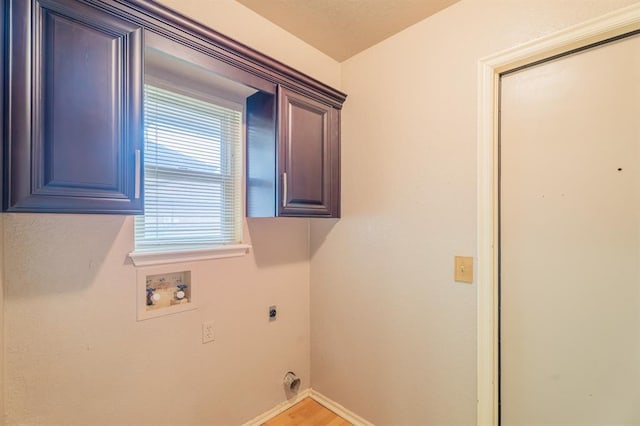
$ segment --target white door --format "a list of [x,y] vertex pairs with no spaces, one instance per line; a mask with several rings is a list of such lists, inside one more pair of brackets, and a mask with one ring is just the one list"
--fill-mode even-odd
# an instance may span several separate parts
[[501,425],[640,425],[640,37],[634,36],[506,75],[501,78],[500,187],[500,395]]

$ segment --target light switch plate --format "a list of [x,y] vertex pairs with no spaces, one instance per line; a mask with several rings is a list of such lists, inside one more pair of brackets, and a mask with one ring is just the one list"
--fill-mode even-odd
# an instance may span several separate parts
[[473,257],[455,256],[454,263],[454,280],[460,282],[473,283]]

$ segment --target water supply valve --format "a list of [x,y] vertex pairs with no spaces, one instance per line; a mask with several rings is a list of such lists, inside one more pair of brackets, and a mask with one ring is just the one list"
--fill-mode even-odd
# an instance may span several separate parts
[[147,293],[147,303],[146,301],[147,306],[151,306],[155,304],[155,302],[159,301],[161,297],[159,294],[155,293],[156,289],[155,288],[147,287],[146,291]]
[[181,300],[185,298],[186,294],[185,290],[186,290],[188,286],[185,284],[178,284],[177,287],[178,290],[175,293],[175,297],[177,300]]

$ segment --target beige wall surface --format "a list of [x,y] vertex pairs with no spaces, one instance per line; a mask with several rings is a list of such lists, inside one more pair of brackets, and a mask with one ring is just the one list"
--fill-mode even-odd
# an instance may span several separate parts
[[[305,386],[309,386],[309,301],[308,224],[303,220],[272,220],[250,221],[248,227],[253,250],[245,257],[175,265],[175,271],[192,270],[192,289],[197,292],[199,309],[144,321],[136,322],[136,268],[130,264],[127,255],[133,248],[133,218],[114,216],[9,214],[5,216],[6,276],[5,319],[6,325],[6,411],[8,424],[71,424],[112,425],[135,424],[235,425],[248,420],[287,399],[281,381],[288,370],[297,371]],[[215,342],[201,344],[201,324],[205,321],[215,321]],[[279,319],[270,324],[266,313],[272,303],[279,307]],[[154,273],[154,268],[144,268],[145,272]]]
[[[245,224],[245,236],[254,246],[248,256],[176,265],[176,270],[192,269],[194,290],[199,292],[198,310],[136,322],[136,268],[130,264],[127,255],[133,248],[133,217],[96,215],[8,214],[4,215],[5,273],[5,408],[7,424],[121,425],[200,424],[229,426],[240,424],[286,400],[281,380],[290,368],[300,375],[303,388],[310,386],[309,279],[310,275],[308,221],[301,219],[255,219]],[[232,0],[198,1],[162,1],[169,5],[326,83],[339,86],[340,65]],[[215,342],[201,344],[201,322],[215,321]],[[276,322],[267,322],[268,305],[277,304],[280,314]]]
[[312,387],[378,425],[472,425],[476,419],[476,285],[453,282],[453,255],[476,255],[476,163],[477,65],[479,59],[632,3],[626,0],[518,0],[488,1],[465,0],[373,47],[343,63],[342,88],[349,96],[343,111],[342,164],[342,219],[334,222],[312,222],[311,305]]

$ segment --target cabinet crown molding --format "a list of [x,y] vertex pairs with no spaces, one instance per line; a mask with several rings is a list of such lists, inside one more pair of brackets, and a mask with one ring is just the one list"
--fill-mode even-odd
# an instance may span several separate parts
[[232,65],[274,83],[311,97],[340,110],[347,97],[346,94],[285,64],[171,9],[152,0],[82,0],[90,3],[109,7],[136,21],[147,29],[158,32],[167,37],[174,38],[177,31],[185,37],[180,42],[189,41],[189,47],[207,51],[206,53]]

